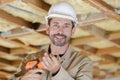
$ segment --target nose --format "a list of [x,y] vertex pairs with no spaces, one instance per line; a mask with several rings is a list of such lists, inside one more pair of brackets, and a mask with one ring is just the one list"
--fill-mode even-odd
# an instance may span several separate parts
[[58,33],[62,34],[64,31],[63,27],[61,25],[58,30]]

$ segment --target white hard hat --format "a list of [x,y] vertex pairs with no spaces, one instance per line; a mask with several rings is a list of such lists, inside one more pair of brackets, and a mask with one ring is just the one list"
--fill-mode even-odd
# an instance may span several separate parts
[[69,4],[65,2],[61,2],[53,5],[51,5],[53,6],[49,9],[48,14],[46,17],[46,22],[48,23],[49,18],[55,17],[66,18],[72,20],[75,24],[76,26],[77,22],[77,19],[75,10],[72,5]]

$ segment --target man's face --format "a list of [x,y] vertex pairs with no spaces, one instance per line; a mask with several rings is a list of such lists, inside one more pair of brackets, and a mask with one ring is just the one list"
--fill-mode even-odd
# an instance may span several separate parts
[[63,46],[68,43],[71,37],[74,32],[74,28],[72,28],[73,26],[72,25],[72,21],[67,19],[61,18],[53,18],[50,23],[50,25],[47,25],[47,27],[46,31],[49,35],[52,43],[57,46]]

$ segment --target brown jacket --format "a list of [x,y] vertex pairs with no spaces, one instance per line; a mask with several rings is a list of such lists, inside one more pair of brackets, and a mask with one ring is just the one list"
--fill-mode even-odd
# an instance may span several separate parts
[[[92,77],[92,63],[90,59],[81,54],[77,51],[75,51],[70,45],[69,47],[65,54],[61,57],[60,58],[62,62],[61,65],[62,63],[62,65],[58,73],[54,76],[52,76],[50,72],[46,71],[44,75],[43,74],[43,79],[41,80],[93,80]],[[25,66],[26,62],[27,62],[34,59],[39,58],[41,55],[42,57],[45,52],[48,52],[48,46],[45,46],[41,48],[41,52],[39,53],[29,55],[24,59],[19,68],[17,72],[18,73],[16,73],[12,76],[10,80],[20,80],[18,79],[26,73]]]

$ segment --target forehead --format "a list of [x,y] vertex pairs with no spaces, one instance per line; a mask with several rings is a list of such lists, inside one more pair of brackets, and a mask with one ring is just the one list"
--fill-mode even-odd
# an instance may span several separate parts
[[72,24],[72,21],[68,19],[64,18],[61,18],[56,17],[52,18],[51,22],[57,22],[68,23]]

